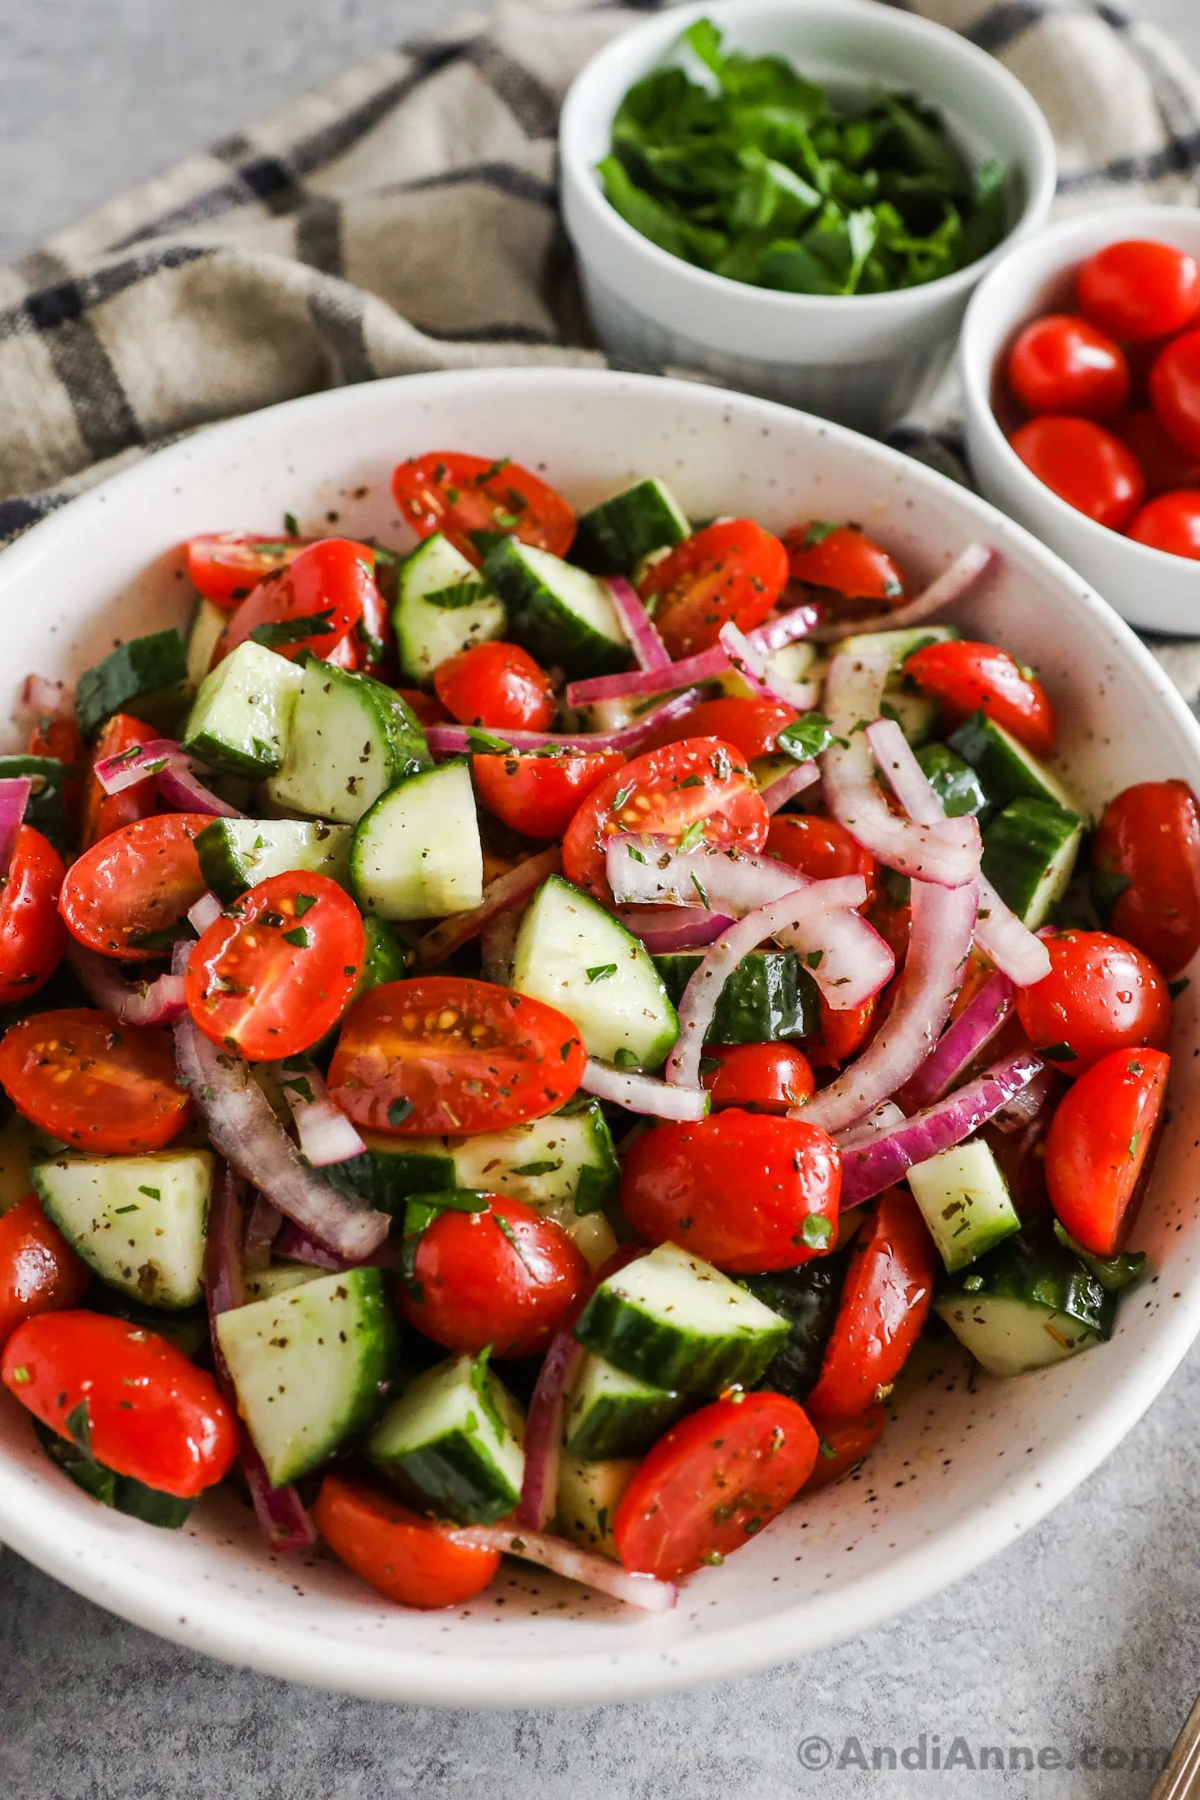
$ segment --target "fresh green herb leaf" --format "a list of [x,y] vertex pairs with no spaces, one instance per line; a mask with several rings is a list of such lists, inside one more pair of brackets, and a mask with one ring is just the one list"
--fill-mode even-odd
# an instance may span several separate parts
[[829,720],[821,713],[811,712],[803,715],[781,731],[776,740],[777,749],[790,755],[800,762],[808,761],[820,754],[833,742],[835,735]]
[[806,550],[815,548],[834,532],[841,528],[841,521],[813,521],[806,528],[802,542],[802,548]]
[[467,731],[467,747],[472,753],[479,754],[506,755],[510,756],[514,754],[512,747],[506,740],[471,726]]
[[697,819],[692,821],[681,835],[676,846],[678,853],[685,854],[705,839],[705,820]]
[[277,621],[263,622],[253,626],[249,634],[252,641],[261,646],[270,649],[302,641],[308,638],[328,633],[333,615],[333,609],[327,609],[320,612]]
[[161,1200],[161,1191],[159,1188],[146,1185],[141,1185],[138,1189],[138,1192],[156,1201]]
[[294,897],[294,913],[297,918],[302,918],[307,911],[316,903],[316,896],[304,894],[299,894]]
[[597,965],[586,969],[586,976],[589,984],[608,979],[617,973],[617,964],[612,963]]
[[300,529],[296,516],[290,511],[286,511],[283,515],[285,530],[289,537],[295,538],[300,536]]
[[833,1231],[832,1221],[822,1215],[810,1212],[805,1218],[799,1233],[800,1240],[808,1247],[814,1249],[823,1249],[830,1241]]
[[283,941],[291,946],[299,948],[308,948],[311,944],[311,937],[307,927],[301,925],[282,934]]
[[1059,1243],[1078,1258],[1106,1291],[1116,1292],[1136,1282],[1144,1273],[1146,1262],[1145,1252],[1115,1254],[1108,1257],[1099,1257],[1087,1251],[1066,1231],[1061,1222],[1055,1219],[1053,1225],[1055,1235]]
[[614,1051],[613,1060],[615,1066],[622,1069],[636,1069],[639,1065],[638,1056],[626,1046],[620,1046]]
[[389,1103],[386,1114],[388,1123],[393,1127],[398,1127],[410,1116],[413,1110],[413,1104],[408,1098],[400,1097]]
[[1067,1062],[1078,1060],[1078,1055],[1067,1043],[1063,1042],[1048,1046],[1040,1047],[1038,1052],[1041,1056],[1054,1062]]

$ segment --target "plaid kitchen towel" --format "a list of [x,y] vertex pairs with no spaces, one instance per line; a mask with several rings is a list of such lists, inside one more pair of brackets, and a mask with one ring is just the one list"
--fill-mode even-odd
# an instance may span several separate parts
[[[427,39],[384,53],[58,233],[0,277],[0,540],[12,536],[130,457],[199,426],[329,386],[418,371],[500,364],[604,362],[589,343],[555,200],[555,139],[558,109],[572,76],[599,46],[657,4],[620,8],[574,0],[501,0],[493,12],[462,17]],[[960,31],[1009,66],[1042,105],[1059,144],[1062,210],[1142,199],[1200,200],[1200,75],[1165,35],[1117,6],[1085,0],[908,0],[908,8]],[[1160,652],[1190,699],[1200,693],[1200,643]],[[905,433],[905,446],[935,462],[953,447],[952,420]]]

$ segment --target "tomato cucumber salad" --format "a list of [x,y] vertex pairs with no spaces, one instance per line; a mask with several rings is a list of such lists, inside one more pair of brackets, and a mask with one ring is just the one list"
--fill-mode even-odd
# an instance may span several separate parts
[[955,1337],[992,1378],[1032,1372],[1102,1345],[1145,1257],[1124,1247],[1154,1154],[1168,1084],[1172,986],[1200,944],[1200,808],[1183,782],[1141,783],[1089,818],[1055,770],[1055,700],[1014,651],[961,637],[945,611],[994,572],[995,552],[973,543],[925,590],[853,521],[803,519],[779,538],[748,517],[691,521],[663,482],[647,477],[580,515],[542,479],[508,461],[440,451],[400,463],[392,487],[415,546],[406,554],[337,537],[212,535],[184,547],[199,602],[187,640],[170,628],[116,646],[68,692],[35,674],[25,682],[28,751],[0,759],[0,1080],[30,1171],[0,1222],[0,1372],[54,1464],[102,1503],[157,1526],[178,1527],[203,1491],[225,1481],[250,1500],[273,1552],[327,1548],[381,1595],[418,1608],[465,1603],[514,1555],[649,1611],[672,1605],[678,1581],[724,1559],[867,1456],[905,1392],[896,1384],[919,1336]]

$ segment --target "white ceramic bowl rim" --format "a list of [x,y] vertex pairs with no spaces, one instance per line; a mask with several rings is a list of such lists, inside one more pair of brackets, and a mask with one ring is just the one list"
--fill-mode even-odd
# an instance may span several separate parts
[[[614,62],[625,59],[630,43],[647,36],[665,36],[664,25],[672,21],[677,37],[697,18],[722,15],[729,0],[697,0],[654,16],[617,37],[588,62],[572,84],[563,107],[560,130],[561,164],[596,226],[614,233],[629,251],[642,252],[663,275],[670,273],[709,296],[735,290],[749,298],[747,302],[773,311],[816,312],[851,302],[856,310],[884,312],[913,304],[913,295],[950,298],[968,292],[1048,208],[1055,192],[1057,161],[1053,138],[1044,115],[1022,83],[994,58],[948,28],[922,17],[881,7],[878,0],[837,0],[836,10],[874,36],[915,42],[959,63],[964,87],[972,82],[989,84],[1018,115],[1040,149],[1039,166],[1023,170],[1029,187],[1022,210],[998,245],[967,267],[916,288],[847,296],[792,294],[735,281],[688,263],[645,238],[608,202],[580,145],[579,123],[589,103],[591,87],[601,83]],[[755,0],[754,14],[777,12],[795,16],[796,0]],[[815,9],[825,0],[813,0]]]

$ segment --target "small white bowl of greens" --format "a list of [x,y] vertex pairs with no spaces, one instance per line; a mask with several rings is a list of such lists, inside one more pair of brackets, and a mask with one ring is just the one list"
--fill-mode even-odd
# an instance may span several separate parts
[[951,31],[868,0],[720,0],[670,9],[614,39],[577,77],[563,111],[560,145],[564,212],[597,338],[609,354],[638,366],[691,368],[869,431],[880,431],[900,417],[944,363],[971,293],[1006,246],[1042,225],[1055,189],[1055,153],[1048,125],[1026,90],[999,63]]

